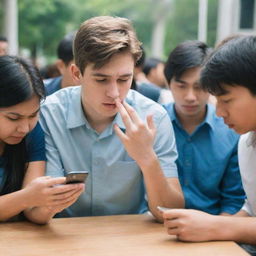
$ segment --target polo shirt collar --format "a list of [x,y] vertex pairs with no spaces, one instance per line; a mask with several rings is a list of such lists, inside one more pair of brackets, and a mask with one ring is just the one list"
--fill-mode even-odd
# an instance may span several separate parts
[[81,86],[79,90],[78,90],[74,93],[70,95],[70,101],[68,102],[67,121],[67,128],[70,129],[78,127],[84,125],[89,125],[84,115],[81,99]]
[[[83,107],[82,109],[81,94],[81,87],[80,90],[74,94],[73,94],[69,97],[71,97],[69,104],[69,106],[67,116],[67,128],[70,129],[85,125],[88,129],[91,129],[91,127],[84,114]],[[126,128],[122,120],[120,113],[117,113],[112,123],[112,127],[113,129],[113,125],[116,124],[120,127],[121,130],[125,131]]]
[[[207,104],[206,107],[206,116],[204,120],[199,126],[203,126],[204,124],[208,124],[211,129],[214,129],[214,117],[215,115],[213,113],[215,110],[214,106],[210,105],[212,104]],[[170,115],[171,121],[175,121],[180,127],[182,127],[180,123],[176,114],[175,107],[175,103],[172,103],[170,110]]]

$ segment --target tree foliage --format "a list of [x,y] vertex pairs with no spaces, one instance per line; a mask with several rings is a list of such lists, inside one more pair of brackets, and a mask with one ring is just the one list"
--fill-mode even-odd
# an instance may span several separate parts
[[[59,41],[66,33],[77,29],[82,22],[91,17],[101,15],[110,15],[126,17],[132,21],[137,32],[139,38],[143,43],[144,47],[150,56],[151,37],[153,26],[156,18],[157,9],[160,3],[159,0],[87,0],[18,0],[19,14],[19,34],[20,46],[24,48],[29,48],[33,52],[40,50],[44,55],[51,56],[55,56],[56,48]],[[166,26],[166,32],[164,52],[164,56],[167,56],[170,51],[179,43],[185,40],[192,39],[197,39],[198,7],[198,0],[162,0],[160,1],[171,2],[169,10],[167,7],[165,12],[169,13],[168,22]],[[208,26],[208,36],[209,42],[212,46],[215,41],[216,30],[217,0],[209,0],[209,6],[208,17],[209,21]],[[0,9],[2,4],[0,0]],[[0,19],[2,14],[0,10]]]

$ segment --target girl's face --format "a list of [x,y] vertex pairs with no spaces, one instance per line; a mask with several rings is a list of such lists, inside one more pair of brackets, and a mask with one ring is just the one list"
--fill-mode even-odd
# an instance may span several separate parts
[[20,143],[25,136],[34,128],[38,120],[39,115],[40,103],[39,97],[35,95],[28,100],[13,106],[7,107],[0,107],[0,144],[7,144],[14,145]]

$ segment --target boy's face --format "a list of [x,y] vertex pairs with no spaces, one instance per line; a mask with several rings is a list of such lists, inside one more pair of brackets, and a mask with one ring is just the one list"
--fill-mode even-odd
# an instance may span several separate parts
[[118,111],[115,102],[116,99],[124,100],[131,86],[134,67],[134,59],[130,53],[120,53],[113,56],[112,57],[109,62],[100,68],[96,69],[93,63],[88,64],[85,69],[82,76],[78,68],[74,64],[72,68],[73,78],[78,79],[82,87],[82,102],[85,113],[89,122],[110,123]]
[[198,67],[187,69],[178,80],[175,76],[171,81],[169,86],[172,92],[175,103],[175,108],[177,113],[179,117],[183,119],[192,118],[200,119],[204,117],[206,109],[206,105],[209,97],[209,93],[203,91],[199,83],[199,80],[201,68]]
[[223,117],[225,122],[230,128],[234,129],[237,133],[242,134],[246,133],[250,131],[256,131],[256,96],[252,95],[249,90],[245,87],[237,85],[234,86],[224,85],[224,89],[228,92],[226,94],[222,95],[216,97],[217,99],[216,111],[218,116]]

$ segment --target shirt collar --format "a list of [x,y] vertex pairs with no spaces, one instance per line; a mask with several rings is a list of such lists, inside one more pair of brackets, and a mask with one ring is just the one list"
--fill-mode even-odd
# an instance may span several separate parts
[[207,104],[206,107],[206,116],[204,122],[201,124],[205,123],[208,124],[211,129],[214,130],[215,124],[215,111],[216,111],[214,106],[210,104]]
[[[81,94],[81,87],[80,89],[75,92],[77,93],[75,93],[70,96],[71,98],[70,102],[69,103],[67,118],[67,128],[70,129],[85,125],[88,129],[91,128],[91,127],[84,114],[83,107],[82,109]],[[113,129],[113,125],[116,124],[120,127],[121,130],[125,131],[125,126],[119,113],[118,112],[112,123],[112,127]]]
[[[214,129],[214,117],[215,115],[213,113],[215,110],[214,106],[210,105],[212,104],[207,104],[206,107],[206,116],[204,120],[200,125],[201,126],[205,124],[208,124],[211,129]],[[171,121],[175,121],[178,125],[182,127],[177,117],[174,105],[176,104],[174,103],[171,104],[170,113],[169,112],[171,120]]]
[[67,119],[67,128],[70,129],[78,127],[84,125],[88,126],[89,125],[84,115],[81,99],[81,86],[80,88],[70,95],[70,101],[68,102]]

